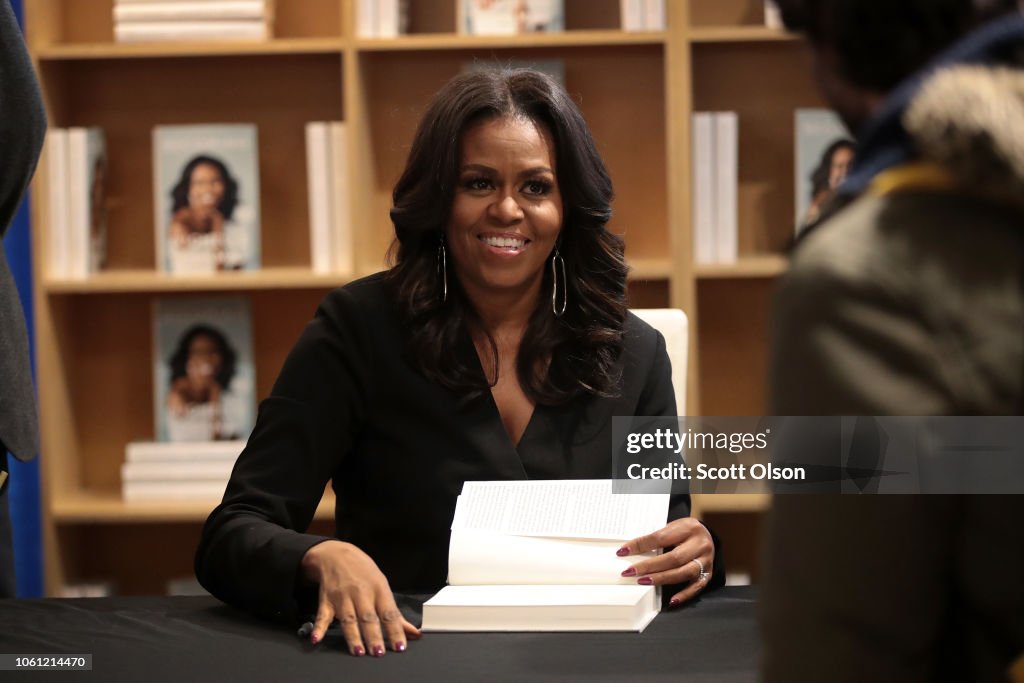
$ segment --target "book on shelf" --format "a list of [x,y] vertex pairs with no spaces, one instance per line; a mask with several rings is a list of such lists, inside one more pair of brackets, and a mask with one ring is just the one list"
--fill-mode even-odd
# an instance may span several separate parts
[[352,273],[354,269],[354,249],[351,222],[348,165],[349,161],[347,131],[344,122],[310,122],[306,124],[307,182],[309,201],[311,265],[315,273]]
[[157,440],[167,442],[197,442],[245,440],[252,429],[255,418],[255,382],[249,302],[243,298],[187,298],[158,299],[154,305],[154,391],[153,402]]
[[566,84],[565,67],[565,60],[557,59],[493,59],[476,59],[463,63],[462,72],[496,69],[532,69],[543,73],[551,77],[564,88]]
[[60,277],[83,278],[105,266],[107,233],[106,200],[107,158],[105,137],[103,129],[74,127],[66,129],[51,129],[47,134],[48,192],[50,200],[47,248],[49,252],[47,267],[51,276]]
[[695,263],[701,264],[736,262],[738,255],[738,117],[734,112],[695,112],[692,117],[692,176],[693,188],[692,213]]
[[664,31],[666,27],[666,15],[665,0],[620,0],[620,25],[623,31],[630,32],[655,31]]
[[209,501],[220,500],[223,496],[226,486],[227,479],[211,479],[180,481],[122,481],[122,496],[125,501],[136,502],[163,501]]
[[228,481],[235,462],[245,446],[245,440],[225,441],[171,442],[131,442],[125,448],[125,460],[121,467],[122,497],[127,500],[215,499],[221,495]]
[[563,0],[459,0],[457,21],[460,33],[472,35],[512,35],[526,33],[549,32],[559,32],[564,30],[564,11]]
[[260,192],[256,125],[250,124],[213,124],[209,125],[164,125],[153,128],[154,192],[156,245],[158,269],[173,274],[198,274],[218,271],[259,269],[260,265]]
[[268,0],[164,0],[134,1],[116,0],[113,9],[114,21],[126,23],[136,22],[216,20],[262,20],[268,15]]
[[795,221],[797,233],[816,220],[824,203],[828,201],[844,178],[855,156],[855,143],[839,117],[829,109],[797,109],[794,116],[796,212]]
[[763,5],[764,21],[764,25],[769,28],[776,29],[784,29],[781,12],[777,2],[774,0],[764,0]]
[[189,463],[198,462],[221,462],[234,463],[246,445],[245,440],[225,440],[221,441],[173,442],[135,441],[127,443],[125,453],[125,462],[138,464],[151,463],[165,464],[175,462]]
[[358,36],[364,38],[393,38],[408,32],[409,16],[409,0],[358,0],[356,7],[356,31]]
[[660,595],[656,587],[638,585],[635,578],[623,578],[620,573],[640,559],[636,556],[618,557],[616,553],[623,543],[661,528],[666,522],[669,494],[613,494],[612,480],[538,481],[466,482],[457,502],[450,543],[448,585],[424,604],[423,629],[429,631],[642,631],[660,611]]

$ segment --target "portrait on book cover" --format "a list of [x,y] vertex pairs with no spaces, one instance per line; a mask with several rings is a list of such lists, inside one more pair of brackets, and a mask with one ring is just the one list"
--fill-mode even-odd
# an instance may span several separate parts
[[248,125],[224,125],[220,126],[161,126],[154,131],[157,172],[157,230],[158,260],[165,271],[173,273],[202,273],[259,268],[259,191],[255,126]]
[[240,299],[208,300],[191,300],[175,299],[157,303],[154,409],[157,420],[157,439],[161,441],[186,442],[246,439],[253,426],[255,410],[251,335],[247,302]]
[[798,232],[818,220],[822,208],[834,194],[843,181],[854,159],[855,144],[837,115],[827,110],[804,109],[796,112],[796,131],[797,189],[796,204],[797,210],[796,223]]

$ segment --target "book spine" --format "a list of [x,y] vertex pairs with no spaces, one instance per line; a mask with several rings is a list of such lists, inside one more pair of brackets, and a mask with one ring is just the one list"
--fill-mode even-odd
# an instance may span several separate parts
[[196,480],[171,482],[167,481],[153,482],[130,481],[122,483],[122,495],[125,501],[180,500],[218,500],[223,496],[226,486],[225,481],[215,480]]
[[623,31],[628,32],[636,32],[644,30],[644,17],[643,4],[644,0],[620,0],[620,23]]
[[666,15],[665,0],[643,0],[644,4],[644,28],[648,31],[664,31],[666,28]]
[[380,0],[378,3],[378,9],[376,19],[376,27],[375,36],[382,38],[394,38],[398,36],[399,32],[399,23],[400,19],[399,14],[398,0]]
[[264,0],[215,0],[207,2],[193,1],[175,2],[170,1],[133,4],[119,4],[114,7],[114,21],[127,23],[175,20],[173,21],[265,19],[268,6]]
[[329,126],[330,137],[331,195],[331,204],[333,212],[331,227],[332,264],[335,272],[355,275],[354,239],[351,216],[350,176],[349,171],[350,160],[347,125],[342,122],[331,122]]
[[784,23],[783,23],[780,9],[774,0],[764,0],[764,25],[769,28],[778,29],[784,29]]
[[712,114],[705,112],[693,113],[692,122],[693,131],[692,152],[693,200],[692,207],[695,262],[699,264],[713,263],[715,259],[715,226],[714,205],[715,201],[714,180],[714,136]]
[[89,226],[90,222],[89,199],[88,146],[88,131],[83,128],[69,128],[68,133],[68,223],[69,263],[68,274],[75,278],[83,278],[89,273]]
[[267,23],[263,21],[223,21],[218,20],[205,22],[195,21],[181,21],[141,22],[115,25],[115,40],[120,42],[170,41],[185,40],[264,40],[269,36]]
[[122,482],[158,482],[162,481],[173,482],[197,480],[218,480],[226,484],[229,478],[234,465],[234,461],[213,461],[146,462],[127,462],[123,464],[121,470]]
[[368,38],[376,37],[377,21],[377,0],[358,0],[356,21],[357,27],[357,34],[359,37]]
[[330,140],[328,132],[328,124],[324,122],[308,122],[305,129],[306,143],[309,203],[311,264],[314,272],[323,274],[331,272],[331,242],[330,238],[332,218],[329,155]]
[[136,463],[194,461],[206,461],[213,460],[235,462],[247,443],[241,440],[230,441],[192,442],[130,442],[125,448],[125,462]]
[[50,277],[60,278],[69,276],[69,231],[68,220],[69,216],[68,197],[69,186],[68,179],[68,138],[66,129],[54,128],[47,133],[46,143],[47,155],[47,177],[49,202],[47,228],[47,263]]
[[717,218],[715,260],[722,263],[734,263],[738,256],[738,211],[737,207],[738,163],[738,118],[736,112],[717,112],[714,117],[715,129],[715,139],[714,143],[716,158],[715,167],[717,175],[715,186]]

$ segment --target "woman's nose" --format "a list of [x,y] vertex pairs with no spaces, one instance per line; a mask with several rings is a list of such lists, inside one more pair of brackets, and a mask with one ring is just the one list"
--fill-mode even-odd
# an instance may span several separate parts
[[523,212],[521,207],[512,195],[507,194],[496,200],[491,206],[491,215],[497,220],[505,224],[517,222],[523,218]]

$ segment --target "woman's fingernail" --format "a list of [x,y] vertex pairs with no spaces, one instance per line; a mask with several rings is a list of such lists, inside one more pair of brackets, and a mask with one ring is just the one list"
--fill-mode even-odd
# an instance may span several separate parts
[[669,607],[673,607],[677,606],[682,602],[677,598],[672,598],[669,602]]
[[643,585],[653,585],[653,580],[649,576],[645,576],[638,579],[638,584]]
[[383,645],[375,645],[373,648],[373,656],[378,657],[384,656],[385,652]]
[[616,554],[621,557],[628,556],[630,553],[630,549],[626,546],[624,546],[617,550]]
[[315,645],[319,643],[321,639],[321,637],[315,633],[310,636],[310,640],[311,644]]
[[395,650],[398,652],[403,652],[405,651],[407,646],[405,642],[399,642],[395,644]]
[[354,656],[360,657],[365,655],[365,650],[361,645],[357,645],[353,647],[352,652]]
[[631,577],[636,575],[636,570],[634,567],[630,567],[620,573],[622,577]]

